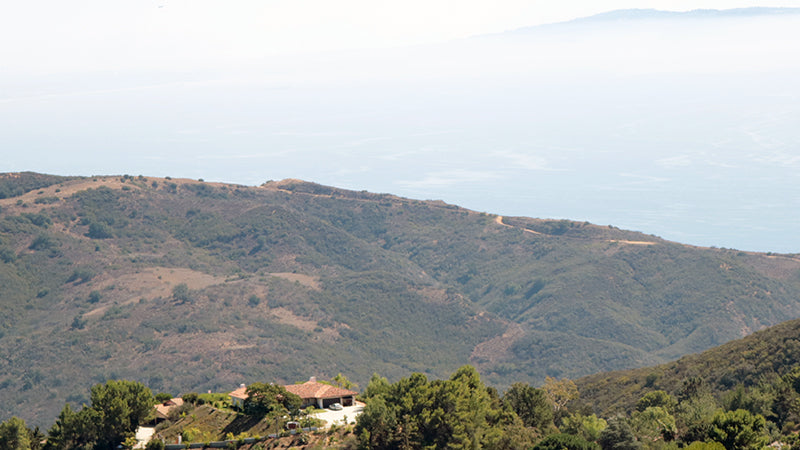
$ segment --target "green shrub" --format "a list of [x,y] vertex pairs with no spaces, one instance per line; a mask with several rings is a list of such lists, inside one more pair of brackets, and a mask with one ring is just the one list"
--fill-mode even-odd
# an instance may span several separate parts
[[190,302],[192,300],[188,286],[186,283],[181,283],[173,287],[172,292],[172,297],[173,299],[182,303]]
[[145,449],[146,450],[164,450],[165,446],[164,442],[159,439],[152,439],[146,444]]
[[12,250],[8,248],[0,248],[0,260],[1,260],[6,263],[11,263],[15,261],[17,256],[16,257],[16,253]]
[[51,196],[47,196],[49,197],[40,197],[35,199],[34,202],[36,204],[51,204],[56,203],[60,201],[60,197]]
[[99,291],[95,290],[91,291],[88,297],[88,302],[94,304],[99,302],[102,297],[102,296]]
[[81,330],[84,329],[87,323],[87,320],[83,318],[84,317],[80,314],[74,317],[71,327],[73,329]]
[[35,250],[44,250],[52,248],[56,245],[54,240],[47,235],[41,234],[36,236],[30,245],[28,249]]
[[87,268],[79,268],[75,269],[66,282],[70,283],[71,282],[77,282],[77,284],[81,284],[89,281],[94,278],[95,274],[91,269]]
[[199,396],[199,394],[194,392],[189,392],[191,393],[187,393],[182,396],[182,400],[187,403],[196,404],[197,404]]
[[112,237],[111,230],[109,226],[103,223],[95,222],[91,222],[86,236],[95,239],[107,239]]
[[52,224],[52,220],[47,216],[43,214],[38,214],[24,213],[20,216],[23,217],[35,225],[42,228],[46,228]]

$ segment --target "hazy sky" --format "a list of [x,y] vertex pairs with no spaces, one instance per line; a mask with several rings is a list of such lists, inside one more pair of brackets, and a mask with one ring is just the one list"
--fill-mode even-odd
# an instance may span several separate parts
[[137,0],[21,0],[4,2],[0,16],[0,58],[3,71],[14,73],[44,73],[64,71],[154,69],[169,69],[213,66],[226,62],[230,64],[277,53],[312,52],[334,49],[393,46],[439,41],[573,19],[615,9],[632,8],[652,8],[678,11],[705,8],[725,9],[752,6],[800,6],[800,1],[705,0],[447,0]]
[[672,10],[725,9],[756,6],[800,7],[800,1],[454,1],[316,0],[312,1],[106,0],[18,0],[0,8],[0,171],[32,171],[69,175],[120,174],[184,177],[256,185],[269,179],[298,178],[351,189],[390,193],[420,199],[440,199],[472,209],[505,215],[582,220],[646,232],[684,243],[765,251],[800,252],[800,82],[800,15],[782,17],[610,22],[544,28],[537,32],[464,39],[627,8]]

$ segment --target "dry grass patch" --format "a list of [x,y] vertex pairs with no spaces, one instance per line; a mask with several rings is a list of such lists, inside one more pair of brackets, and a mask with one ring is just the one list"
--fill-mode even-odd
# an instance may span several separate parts
[[284,272],[282,273],[269,273],[269,275],[276,277],[282,278],[287,280],[300,283],[300,284],[315,290],[320,290],[319,281],[318,277],[315,277],[308,275],[296,273]]
[[[113,286],[119,304],[125,305],[137,302],[143,298],[165,298],[171,295],[172,289],[178,284],[185,283],[189,289],[202,289],[212,285],[223,283],[226,278],[211,275],[185,268],[170,268],[157,267],[145,269],[139,272],[106,279],[92,285],[92,289],[105,290]],[[104,305],[86,313],[84,317],[91,317],[102,313],[108,309],[110,305]]]

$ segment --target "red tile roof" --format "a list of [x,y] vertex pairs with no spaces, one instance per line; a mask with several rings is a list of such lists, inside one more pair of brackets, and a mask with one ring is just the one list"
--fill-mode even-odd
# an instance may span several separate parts
[[229,393],[228,395],[231,397],[237,398],[243,400],[247,399],[249,397],[246,393],[247,388],[244,385]]
[[308,399],[312,398],[317,399],[325,399],[346,397],[350,396],[354,396],[358,394],[357,392],[318,382],[314,381],[308,381],[302,384],[288,385],[284,386],[288,392],[295,394],[304,399]]
[[[301,384],[285,385],[284,388],[289,392],[297,395],[303,399],[324,399],[339,398],[358,395],[358,392],[314,381],[308,381]],[[243,400],[247,399],[246,387],[242,386],[228,394],[229,396]]]
[[156,411],[159,418],[166,418],[171,410],[176,407],[183,405],[183,401],[182,398],[173,398],[161,404],[155,406]]

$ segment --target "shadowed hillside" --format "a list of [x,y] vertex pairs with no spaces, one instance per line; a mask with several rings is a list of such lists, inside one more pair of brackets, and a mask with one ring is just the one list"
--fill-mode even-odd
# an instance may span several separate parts
[[674,395],[681,389],[685,380],[698,379],[718,398],[740,385],[746,388],[758,386],[762,383],[770,383],[791,372],[800,364],[800,320],[791,320],[703,352],[686,356],[673,362],[651,367],[591,375],[577,380],[581,395],[581,402],[594,406],[605,415],[632,411],[638,401],[645,393],[656,390],[663,390]]
[[690,247],[634,232],[576,222],[493,216],[434,201],[419,201],[382,194],[348,191],[290,179],[252,187],[195,181],[125,176],[68,179],[31,174],[4,174],[0,184],[6,195],[0,202],[0,419],[18,415],[33,423],[50,423],[65,400],[77,404],[86,401],[86,386],[114,377],[141,380],[157,392],[221,391],[255,381],[293,382],[314,375],[329,378],[340,371],[363,386],[374,371],[394,379],[414,371],[441,378],[467,362],[478,366],[488,384],[503,387],[514,381],[540,382],[545,376],[576,377],[596,372],[651,365],[714,346],[800,314],[800,260],[792,257]]

